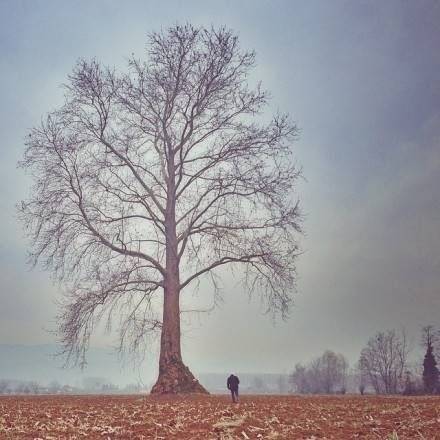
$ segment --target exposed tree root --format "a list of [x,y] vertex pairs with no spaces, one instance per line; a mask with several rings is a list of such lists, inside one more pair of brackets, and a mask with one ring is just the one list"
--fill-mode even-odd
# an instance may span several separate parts
[[157,381],[151,390],[151,394],[188,394],[192,393],[205,394],[209,394],[207,390],[201,385],[191,372],[188,367],[181,362],[173,362],[160,369],[159,376]]

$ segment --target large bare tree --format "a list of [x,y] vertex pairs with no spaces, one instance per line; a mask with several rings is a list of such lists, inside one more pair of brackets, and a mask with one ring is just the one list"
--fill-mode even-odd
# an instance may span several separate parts
[[[121,346],[138,347],[150,331],[161,330],[159,376],[152,393],[201,392],[205,391],[181,360],[180,294],[202,276],[211,276],[216,289],[215,271],[223,266],[238,265],[248,291],[259,291],[267,301],[268,310],[284,315],[288,312],[295,283],[295,259],[298,254],[297,236],[299,215],[298,204],[292,193],[299,172],[292,158],[292,142],[297,134],[297,128],[285,114],[264,119],[268,95],[259,85],[249,86],[249,75],[254,65],[254,53],[240,49],[236,35],[225,29],[208,29],[177,25],[162,32],[150,34],[146,62],[131,57],[126,74],[102,66],[96,61],[79,61],[69,77],[63,106],[49,115],[40,126],[30,132],[22,166],[30,171],[34,184],[29,200],[22,202],[20,212],[33,245],[32,260],[53,271],[65,288],[59,316],[59,336],[67,354],[77,360],[83,360],[96,324],[100,319],[117,320]],[[157,303],[163,310],[162,316],[154,315]]]

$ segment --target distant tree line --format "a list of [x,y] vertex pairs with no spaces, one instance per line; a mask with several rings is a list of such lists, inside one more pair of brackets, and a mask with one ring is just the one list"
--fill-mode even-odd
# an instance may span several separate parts
[[141,384],[137,383],[128,384],[124,387],[120,387],[103,378],[97,377],[87,377],[83,379],[82,386],[72,386],[68,384],[61,384],[55,380],[46,385],[42,385],[36,381],[17,380],[7,379],[0,379],[0,395],[5,395],[9,394],[18,395],[59,394],[82,394],[86,393],[109,394],[135,394],[143,392],[144,388]]
[[0,394],[40,394],[40,385],[34,381],[30,381],[12,380],[0,379]]
[[365,347],[361,350],[360,357],[356,365],[349,371],[347,359],[341,354],[328,350],[306,365],[299,363],[295,365],[289,380],[292,391],[301,394],[344,394],[347,390],[347,383],[350,382],[350,391],[357,391],[361,394],[373,392],[377,394],[440,394],[439,370],[438,365],[440,353],[440,331],[433,326],[427,326],[422,329],[421,344],[425,353],[424,360],[412,365],[409,361],[410,349],[405,331],[397,331],[393,329],[377,333],[369,339]]

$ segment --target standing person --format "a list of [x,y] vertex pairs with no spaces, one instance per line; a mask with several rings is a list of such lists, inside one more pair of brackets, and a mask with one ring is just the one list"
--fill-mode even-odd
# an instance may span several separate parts
[[237,403],[239,399],[238,395],[239,383],[239,378],[233,374],[232,374],[228,377],[227,382],[227,388],[230,390],[232,398],[233,403]]

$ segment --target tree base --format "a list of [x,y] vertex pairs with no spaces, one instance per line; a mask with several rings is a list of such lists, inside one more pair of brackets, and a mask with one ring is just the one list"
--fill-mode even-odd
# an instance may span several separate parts
[[165,368],[161,368],[157,381],[151,390],[150,394],[190,394],[194,393],[203,394],[209,394],[207,390],[201,385],[191,372],[188,367],[181,362],[169,363]]

